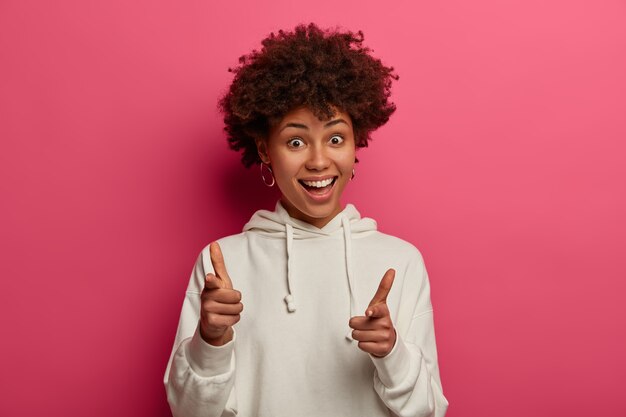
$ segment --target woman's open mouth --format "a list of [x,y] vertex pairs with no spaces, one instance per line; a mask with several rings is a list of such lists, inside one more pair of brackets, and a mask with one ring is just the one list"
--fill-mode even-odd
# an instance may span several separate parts
[[332,189],[336,181],[337,177],[328,178],[323,180],[316,181],[312,181],[298,180],[301,186],[310,194],[314,196],[324,196],[329,193]]

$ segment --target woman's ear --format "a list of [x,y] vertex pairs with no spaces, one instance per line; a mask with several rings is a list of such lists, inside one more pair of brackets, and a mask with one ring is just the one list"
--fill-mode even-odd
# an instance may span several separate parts
[[261,138],[255,138],[255,141],[257,149],[258,154],[262,162],[269,165],[270,163],[269,155],[267,151],[267,141]]

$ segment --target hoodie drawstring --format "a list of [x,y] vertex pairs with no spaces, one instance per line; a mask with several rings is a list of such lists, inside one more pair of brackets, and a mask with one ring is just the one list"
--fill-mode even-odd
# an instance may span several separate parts
[[[352,243],[350,221],[348,217],[342,216],[342,223],[344,241],[346,269],[348,281],[348,286],[350,302],[350,316],[348,320],[352,317],[356,316],[356,306],[357,304],[355,294],[355,275],[353,270],[352,253]],[[292,313],[296,311],[295,299],[292,292],[292,259],[293,233],[293,227],[290,223],[285,223],[287,262],[287,290],[288,294],[284,297],[288,312]],[[345,336],[348,341],[353,341],[351,329]]]
[[[350,300],[350,316],[348,320],[352,317],[356,316],[356,304],[354,275],[352,257],[352,243],[350,221],[346,216],[342,216],[343,236],[344,234],[345,253],[346,269],[348,281],[348,285]],[[346,340],[353,341],[351,329],[346,335]]]
[[285,224],[286,238],[287,264],[287,285],[288,295],[284,297],[284,300],[287,305],[287,310],[291,313],[296,311],[296,307],[294,298],[292,294],[292,262],[291,253],[293,242],[293,227],[288,223]]

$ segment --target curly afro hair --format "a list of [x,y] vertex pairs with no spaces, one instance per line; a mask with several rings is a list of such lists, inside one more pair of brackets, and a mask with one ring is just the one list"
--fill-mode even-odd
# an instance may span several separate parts
[[219,107],[224,115],[225,128],[230,148],[237,151],[242,150],[242,163],[247,167],[260,162],[254,138],[267,138],[272,125],[280,121],[285,114],[297,107],[306,106],[321,120],[327,120],[335,114],[333,108],[337,108],[349,114],[352,120],[357,147],[367,147],[372,131],[385,124],[396,108],[394,103],[389,101],[392,80],[399,80],[393,68],[384,66],[380,60],[370,56],[370,49],[362,45],[364,37],[361,31],[355,33],[324,30],[312,23],[307,26],[299,24],[292,33],[281,30],[277,34],[272,33],[262,41],[262,48],[239,58],[239,66],[228,69],[235,74],[229,89],[219,102]]

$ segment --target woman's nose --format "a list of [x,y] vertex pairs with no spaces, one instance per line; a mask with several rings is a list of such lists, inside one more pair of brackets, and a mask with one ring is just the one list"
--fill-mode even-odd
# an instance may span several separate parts
[[326,168],[330,165],[330,160],[323,146],[312,146],[309,151],[309,156],[306,162],[306,168],[312,170],[322,170]]

